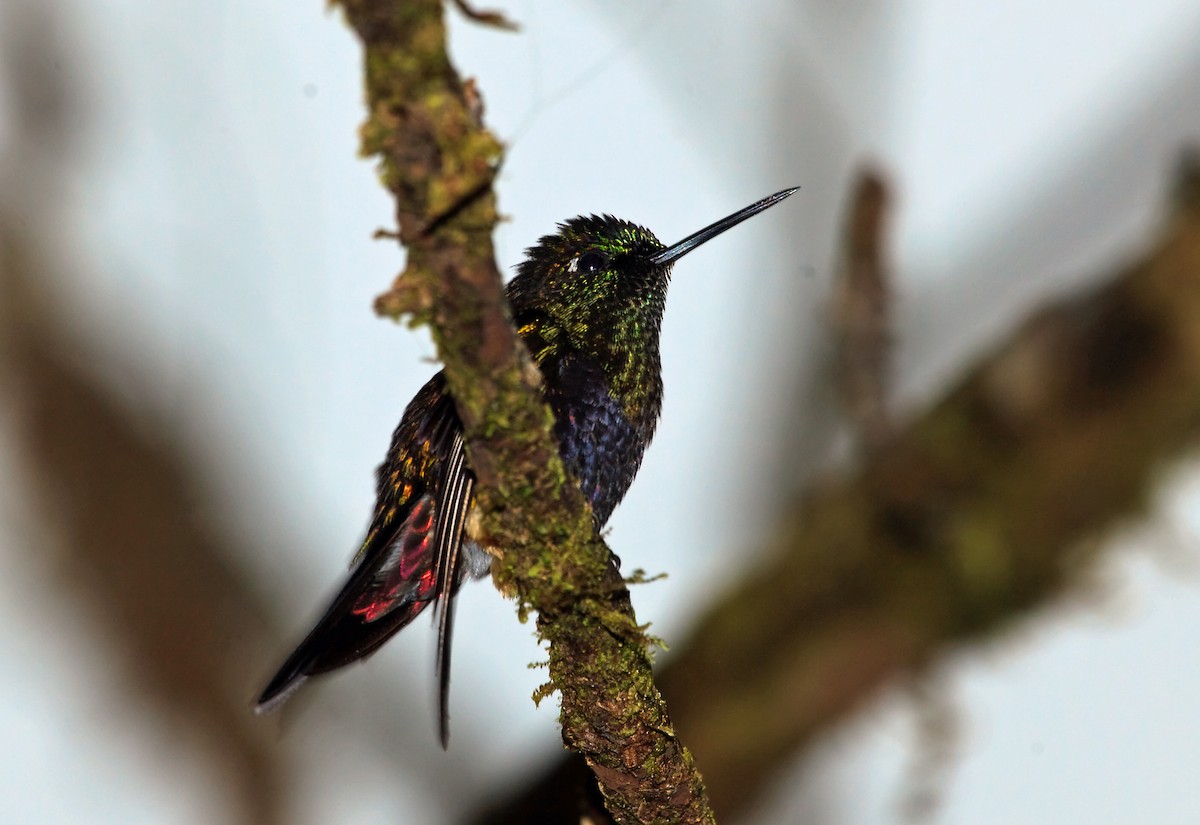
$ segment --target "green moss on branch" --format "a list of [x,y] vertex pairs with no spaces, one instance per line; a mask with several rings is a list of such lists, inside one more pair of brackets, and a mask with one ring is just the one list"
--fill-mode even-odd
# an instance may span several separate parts
[[408,252],[406,269],[376,305],[386,314],[429,324],[466,432],[485,534],[505,553],[494,574],[498,586],[516,596],[521,615],[536,611],[538,632],[549,645],[551,683],[562,695],[563,742],[583,755],[594,772],[612,814],[620,822],[712,822],[712,814],[693,760],[676,738],[651,675],[647,639],[636,622],[626,589],[576,484],[566,477],[551,431],[551,417],[537,390],[541,379],[511,326],[490,239],[498,217],[493,183],[502,158],[502,145],[482,126],[480,102],[472,84],[461,82],[447,58],[442,4],[434,0],[339,0],[338,4],[364,44],[369,115],[362,129],[362,151],[380,159],[382,181],[395,196],[399,237]]

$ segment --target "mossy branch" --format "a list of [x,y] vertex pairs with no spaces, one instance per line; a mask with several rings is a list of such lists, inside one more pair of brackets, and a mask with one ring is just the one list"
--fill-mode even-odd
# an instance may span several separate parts
[[[1140,260],[1115,272],[1107,283],[1039,311],[934,404],[879,443],[855,472],[817,484],[783,514],[762,566],[711,609],[658,678],[680,730],[703,762],[714,808],[724,817],[743,811],[807,744],[891,682],[967,642],[994,633],[1062,594],[1094,558],[1107,531],[1144,513],[1164,464],[1195,446],[1200,437],[1200,161],[1193,155],[1180,172],[1173,209],[1159,237]],[[578,765],[565,760],[519,794],[470,821],[492,825],[519,821],[524,804],[578,773]],[[545,816],[539,822],[571,822],[570,816]]]
[[651,674],[647,638],[637,623],[624,585],[576,483],[566,477],[550,427],[553,418],[538,394],[540,377],[511,326],[490,239],[498,218],[493,182],[502,159],[502,146],[482,125],[482,104],[473,84],[461,81],[448,59],[441,0],[337,0],[364,45],[369,115],[362,129],[363,153],[380,157],[383,182],[395,196],[399,237],[408,252],[406,269],[376,304],[382,314],[429,324],[465,429],[485,535],[505,553],[495,572],[497,586],[515,595],[522,615],[536,611],[539,637],[548,643],[551,686],[562,695],[563,742],[587,759],[614,817],[621,822],[713,822],[702,783],[689,754],[676,738]]

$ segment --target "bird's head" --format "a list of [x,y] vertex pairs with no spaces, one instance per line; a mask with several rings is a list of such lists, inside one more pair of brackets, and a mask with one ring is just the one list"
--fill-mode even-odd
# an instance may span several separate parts
[[523,312],[542,316],[555,335],[564,335],[572,347],[599,356],[639,349],[638,342],[656,344],[669,280],[674,263],[682,256],[730,228],[792,195],[797,189],[785,190],[759,201],[691,235],[672,246],[665,246],[646,228],[608,215],[577,217],[560,224],[557,233],[543,237],[528,253],[508,291],[519,324]]

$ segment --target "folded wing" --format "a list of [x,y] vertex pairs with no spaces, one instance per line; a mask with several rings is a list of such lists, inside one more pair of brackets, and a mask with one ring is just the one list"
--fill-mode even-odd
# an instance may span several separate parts
[[446,742],[450,647],[453,627],[453,601],[461,576],[462,541],[466,515],[472,501],[473,476],[465,461],[461,426],[440,372],[412,400],[394,434],[386,462],[379,468],[376,511],[362,547],[352,565],[350,576],[311,631],[284,663],[257,699],[256,711],[265,713],[285,701],[307,678],[366,658],[432,603],[439,602],[438,664],[441,737]]

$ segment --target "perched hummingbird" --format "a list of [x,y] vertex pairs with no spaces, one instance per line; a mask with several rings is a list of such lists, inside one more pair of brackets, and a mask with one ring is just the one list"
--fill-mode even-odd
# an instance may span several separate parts
[[[643,227],[605,215],[572,218],[531,248],[506,291],[515,326],[544,377],[543,396],[553,411],[561,457],[590,502],[598,529],[604,525],[630,486],[657,425],[662,398],[659,338],[666,293],[674,262],[703,243],[795,193],[795,187],[771,195],[667,247]],[[438,605],[439,733],[444,748],[448,741],[448,685],[454,597],[463,580],[485,576],[492,561],[468,528],[475,479],[465,455],[462,425],[441,371],[414,396],[395,431],[385,460],[377,472],[377,502],[367,534],[352,564],[349,578],[310,633],[283,664],[257,699],[256,712],[267,712],[282,703],[307,679],[367,657],[432,603]]]

